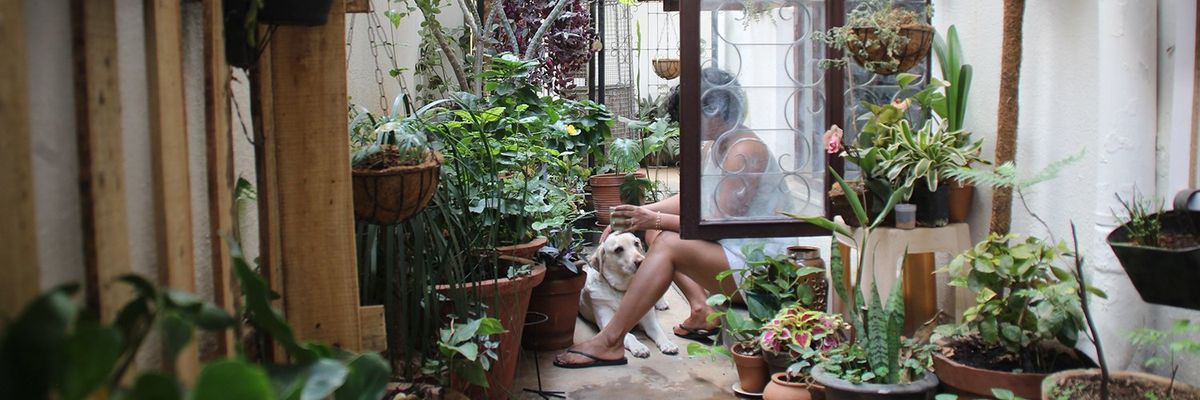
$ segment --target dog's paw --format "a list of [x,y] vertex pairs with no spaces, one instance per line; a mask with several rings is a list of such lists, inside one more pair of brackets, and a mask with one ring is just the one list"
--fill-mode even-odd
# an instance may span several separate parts
[[655,303],[654,308],[657,310],[662,311],[670,309],[670,306],[668,301],[664,298],[661,298]]
[[676,344],[669,340],[664,340],[663,342],[658,344],[659,350],[660,348],[661,353],[669,355],[673,355],[678,354],[680,350]]
[[624,344],[627,350],[629,350],[632,355],[637,358],[648,358],[650,355],[650,351],[648,347],[636,339],[637,338],[627,337]]

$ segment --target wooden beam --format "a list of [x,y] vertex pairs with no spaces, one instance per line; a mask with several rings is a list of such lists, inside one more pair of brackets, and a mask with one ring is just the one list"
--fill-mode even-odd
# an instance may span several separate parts
[[[214,302],[232,314],[236,311],[237,296],[234,289],[229,248],[222,235],[232,235],[234,228],[234,186],[235,182],[229,97],[230,69],[226,62],[225,52],[223,0],[206,0],[204,6],[204,48],[205,102],[207,179],[211,245],[211,255]],[[201,357],[206,360],[234,355],[236,340],[231,330],[218,336],[217,349],[213,354],[205,354]]]
[[256,142],[260,157],[260,212],[265,268],[271,275],[271,282],[282,282],[276,289],[283,295],[283,309],[298,338],[304,340],[321,340],[346,349],[359,350],[361,345],[351,188],[346,114],[347,96],[344,33],[345,25],[344,2],[334,1],[328,23],[317,27],[278,26],[258,67],[255,99],[258,112],[255,122],[262,125]]
[[0,1],[0,48],[6,49],[4,57],[0,57],[0,126],[4,127],[4,133],[0,135],[0,189],[0,208],[6,210],[0,214],[0,265],[4,266],[4,278],[0,280],[0,332],[39,291],[39,268],[36,239],[32,169],[29,95],[23,7],[23,1]]
[[[177,0],[145,0],[143,5],[146,40],[146,61],[148,88],[148,114],[151,139],[155,220],[157,236],[159,283],[167,287],[192,293],[195,289],[191,210],[191,196],[188,157],[186,108],[183,83],[181,5]],[[188,385],[193,383],[199,371],[197,343],[193,341],[181,351],[175,364],[164,366]]]
[[113,283],[117,277],[131,272],[123,158],[115,10],[115,0],[72,0],[73,50],[76,90],[76,117],[80,163],[80,180],[87,298],[89,306],[99,309],[102,321],[112,321],[120,308],[133,294],[129,288]]
[[360,306],[360,323],[362,339],[362,346],[361,351],[384,352],[387,347],[387,339],[384,312],[384,308],[382,305]]

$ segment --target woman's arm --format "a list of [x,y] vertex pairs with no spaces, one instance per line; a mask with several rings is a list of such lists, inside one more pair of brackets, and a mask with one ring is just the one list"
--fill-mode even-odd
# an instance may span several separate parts
[[665,214],[671,214],[677,216],[680,214],[680,203],[678,194],[676,194],[654,203],[649,204],[642,206],[652,211],[661,212]]
[[761,173],[765,171],[769,163],[770,153],[764,143],[755,138],[753,139],[739,139],[726,153],[722,160],[722,169],[732,173],[723,177],[718,185],[716,196],[718,216],[739,216],[747,214],[755,196],[757,196]]

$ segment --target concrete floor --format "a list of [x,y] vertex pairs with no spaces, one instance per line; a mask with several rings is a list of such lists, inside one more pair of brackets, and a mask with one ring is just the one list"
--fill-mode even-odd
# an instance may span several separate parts
[[[552,362],[557,352],[542,352],[537,355],[544,389],[565,392],[568,399],[662,399],[673,398],[700,399],[736,399],[731,387],[738,379],[731,359],[721,356],[716,358],[700,357],[689,357],[686,353],[687,344],[693,342],[680,338],[673,338],[682,351],[674,356],[659,353],[656,346],[639,331],[636,336],[652,350],[651,357],[644,359],[634,358],[626,352],[629,365],[572,370],[555,367]],[[514,394],[521,399],[542,399],[537,395],[520,390],[526,388],[536,389],[538,385],[533,352],[522,351],[513,388],[519,392]],[[667,296],[671,309],[657,312],[660,323],[667,331],[684,320],[688,312],[687,303],[673,286]],[[593,336],[597,331],[594,325],[579,319],[576,324],[575,341],[579,342]]]

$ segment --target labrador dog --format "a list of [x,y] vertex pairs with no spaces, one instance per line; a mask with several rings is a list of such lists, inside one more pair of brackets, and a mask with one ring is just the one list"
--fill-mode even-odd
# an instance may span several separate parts
[[[611,321],[639,265],[644,258],[642,243],[635,235],[626,232],[610,234],[589,258],[588,276],[580,297],[580,312],[586,320],[593,321],[602,329]],[[658,322],[655,309],[665,309],[666,305],[665,300],[660,299],[655,306],[642,317],[637,324],[658,347],[663,354],[676,355],[680,349],[668,337]],[[650,350],[631,333],[627,332],[624,338],[624,346],[634,357],[645,358],[650,355]]]

